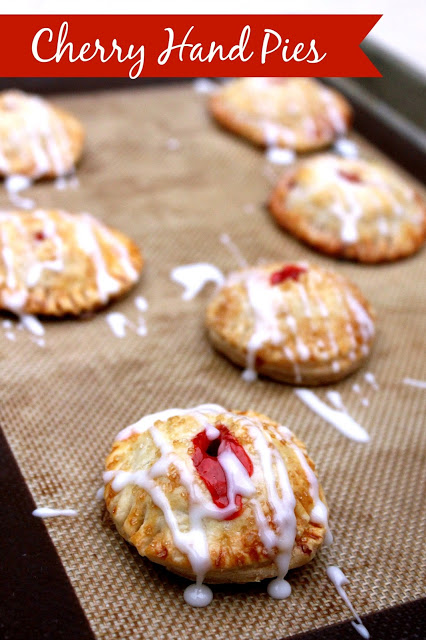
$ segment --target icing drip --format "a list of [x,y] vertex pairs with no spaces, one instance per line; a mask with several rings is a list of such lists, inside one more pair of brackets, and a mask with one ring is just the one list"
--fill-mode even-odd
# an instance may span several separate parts
[[218,268],[211,264],[205,263],[195,263],[176,267],[171,271],[170,276],[172,280],[184,287],[184,291],[182,295],[182,299],[187,301],[193,299],[204,287],[208,282],[213,282],[218,286],[222,286],[224,281],[224,277],[222,273]]
[[[191,409],[171,409],[147,416],[119,433],[116,439],[123,440],[135,433],[149,433],[160,453],[159,457],[150,469],[132,472],[120,470],[104,472],[104,483],[112,482],[112,489],[117,492],[130,484],[139,486],[149,493],[154,503],[162,510],[176,546],[183,554],[187,555],[196,578],[196,583],[185,590],[184,600],[193,606],[206,606],[212,599],[211,590],[201,583],[211,566],[207,536],[203,523],[204,518],[226,520],[239,515],[242,495],[253,508],[261,542],[276,564],[279,576],[269,584],[268,592],[275,598],[287,597],[291,590],[284,578],[287,573],[296,536],[295,499],[284,462],[256,419],[230,413],[218,405],[201,405]],[[192,459],[181,458],[175,451],[165,435],[154,425],[171,417],[189,415],[197,421],[202,429],[194,439],[194,454]],[[189,526],[182,530],[161,486],[155,482],[156,478],[167,475],[170,464],[174,466],[188,495],[189,505]],[[318,494],[318,482],[303,454],[292,441],[292,433],[283,426],[281,434],[296,452],[305,471],[314,505],[312,516],[318,523],[327,523],[326,509]],[[229,417],[242,423],[247,429],[254,450],[249,457],[243,448],[220,421]],[[225,491],[208,486],[212,499],[206,499],[206,490],[196,482],[194,474],[198,473],[206,484],[201,467],[205,460],[217,466],[212,484],[224,481]],[[265,515],[255,486],[264,486],[271,511],[271,517]],[[217,438],[221,439],[216,456],[214,450]],[[211,423],[211,414],[215,415],[217,427]],[[224,477],[218,480],[219,467]]]
[[213,598],[213,592],[207,585],[195,583],[187,587],[184,591],[184,598],[185,602],[191,606],[196,607],[203,607],[208,606],[211,602]]
[[293,441],[293,434],[287,427],[279,426],[278,431],[282,438],[292,449],[296,454],[308,481],[309,487],[309,492],[314,505],[310,514],[310,521],[313,523],[318,523],[326,529],[325,540],[325,545],[331,545],[333,541],[333,537],[328,524],[328,511],[326,506],[319,496],[319,484],[316,476],[309,464],[303,452]]
[[[254,314],[254,329],[247,345],[247,353],[246,368],[243,374],[243,379],[249,383],[258,377],[255,369],[256,361],[256,354],[267,341],[273,344],[279,344],[283,338],[278,321],[278,311],[282,305],[282,295],[280,289],[269,285],[268,276],[261,271],[250,271],[243,274],[241,274],[247,291],[249,302]],[[238,280],[239,274],[235,274]]]
[[307,389],[301,388],[294,391],[298,398],[308,406],[312,410],[333,426],[348,438],[357,442],[365,443],[369,441],[369,436],[365,429],[360,425],[345,411],[333,409],[326,404],[313,392]]
[[379,387],[376,381],[374,374],[373,374],[370,372],[366,372],[364,376],[365,381],[370,385],[372,386],[374,390],[378,390]]
[[28,189],[32,183],[31,179],[26,176],[20,175],[10,175],[4,180],[4,185],[10,200],[16,207],[24,209],[31,209],[34,205],[34,201],[28,198],[24,198],[19,195],[21,191]]
[[426,389],[426,381],[418,380],[407,377],[403,379],[403,384],[409,385],[415,387],[422,389]]
[[20,317],[20,321],[25,329],[34,335],[39,337],[45,334],[44,328],[40,322],[35,316],[27,314],[22,314]]
[[240,267],[247,268],[248,264],[246,260],[239,249],[234,242],[233,242],[228,234],[225,233],[220,235],[220,241],[223,245],[227,247],[231,254],[236,260]]
[[269,147],[266,151],[266,159],[273,164],[285,165],[289,165],[296,161],[296,155],[293,150],[284,148],[276,147]]
[[327,566],[327,575],[334,585],[338,593],[350,610],[356,621],[351,621],[351,624],[361,637],[366,639],[370,638],[370,634],[362,622],[359,616],[352,605],[342,585],[348,584],[348,580],[338,566]]
[[138,310],[142,312],[144,312],[148,310],[148,305],[149,307],[147,300],[142,296],[136,296],[135,301],[135,305]]
[[143,317],[142,313],[148,310],[148,302],[143,296],[137,296],[134,301],[135,306],[138,312],[137,324],[128,319],[122,312],[110,312],[105,317],[106,322],[116,337],[123,338],[127,335],[127,328],[131,329],[133,332],[142,337],[147,335],[147,329],[144,317]]
[[62,516],[69,516],[73,517],[78,515],[77,511],[73,509],[65,509],[43,508],[36,508],[31,514],[37,517],[44,518]]
[[[268,593],[273,597],[285,598],[289,596],[291,592],[290,586],[284,579],[288,571],[296,535],[296,518],[294,512],[296,502],[285,465],[278,453],[275,449],[271,449],[263,433],[253,423],[249,428],[249,432],[260,460],[263,477],[267,491],[268,500],[273,509],[272,521],[274,526],[268,522],[258,502],[252,501],[254,507],[260,538],[263,544],[270,554],[275,548],[277,551],[274,560],[278,570],[278,577],[268,585]],[[277,475],[281,496],[279,495],[273,472],[274,468]]]
[[128,320],[124,314],[117,312],[112,312],[107,314],[106,319],[107,322],[115,336],[119,338],[124,338],[126,335],[126,325],[128,324]]
[[345,138],[339,138],[334,145],[334,149],[337,153],[343,157],[351,159],[357,158],[359,154],[359,150],[357,144],[353,141],[349,139]]

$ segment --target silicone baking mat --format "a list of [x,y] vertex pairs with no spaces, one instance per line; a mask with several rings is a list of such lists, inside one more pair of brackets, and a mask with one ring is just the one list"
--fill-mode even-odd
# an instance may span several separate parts
[[[88,130],[86,150],[77,174],[80,185],[62,190],[50,182],[39,183],[26,193],[40,207],[60,207],[73,211],[88,211],[130,235],[142,249],[147,262],[140,283],[126,298],[92,317],[45,322],[44,344],[4,314],[0,328],[2,375],[1,425],[37,506],[78,509],[78,517],[45,520],[46,527],[96,638],[105,638],[277,639],[323,627],[352,617],[326,576],[326,565],[337,564],[348,577],[347,593],[361,616],[420,598],[424,593],[424,515],[425,390],[405,380],[425,380],[425,252],[388,266],[364,266],[325,258],[297,242],[274,224],[265,206],[273,179],[282,169],[267,162],[264,152],[216,127],[205,110],[206,97],[190,86],[123,90],[54,98],[54,102],[73,111]],[[209,401],[240,410],[255,409],[290,427],[303,440],[316,463],[328,502],[335,542],[308,565],[289,574],[293,595],[283,602],[268,598],[265,584],[214,586],[214,602],[203,610],[184,605],[183,591],[188,582],[145,560],[118,535],[95,496],[100,486],[104,460],[117,432],[145,414],[173,406],[187,407]],[[213,289],[211,284],[191,301],[182,301],[182,288],[169,277],[175,266],[199,262],[211,263],[226,272],[238,268],[238,260],[222,236],[226,234],[249,262],[306,259],[338,270],[357,283],[376,308],[378,335],[369,363],[345,381],[314,391],[326,402],[326,390],[338,390],[348,411],[372,437],[367,445],[350,441],[300,402],[292,387],[265,379],[247,385],[240,371],[210,347],[203,326],[204,309]],[[123,338],[115,336],[106,320],[112,311],[124,314],[130,323]],[[355,137],[364,155],[379,156],[371,146]],[[136,296],[144,296],[149,306],[144,312],[136,307]],[[147,335],[139,335],[135,329],[146,324]],[[3,191],[0,206],[10,207]]]

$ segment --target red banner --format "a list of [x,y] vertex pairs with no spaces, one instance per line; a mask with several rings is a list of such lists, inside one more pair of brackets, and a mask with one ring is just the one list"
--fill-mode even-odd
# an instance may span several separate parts
[[47,15],[8,15],[0,17],[0,75],[4,77],[200,77],[260,76],[381,77],[379,72],[358,46],[382,16],[376,15],[90,15],[55,16]]

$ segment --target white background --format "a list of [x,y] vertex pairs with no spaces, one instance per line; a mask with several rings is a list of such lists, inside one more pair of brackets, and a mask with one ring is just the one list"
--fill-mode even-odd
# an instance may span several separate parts
[[363,13],[384,14],[382,19],[374,28],[371,40],[389,49],[399,57],[413,66],[426,76],[426,0],[214,0],[196,1],[192,0],[160,0],[154,1],[136,0],[54,0],[0,0],[1,13],[22,13],[79,14],[97,13],[101,14],[112,13],[156,14],[165,13],[193,13],[244,14],[257,13],[262,14],[275,13],[279,14],[292,13]]

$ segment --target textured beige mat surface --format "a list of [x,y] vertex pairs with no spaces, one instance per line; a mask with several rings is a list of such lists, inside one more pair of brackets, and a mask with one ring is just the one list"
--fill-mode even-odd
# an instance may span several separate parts
[[[38,346],[33,335],[12,327],[13,340],[0,322],[2,378],[1,424],[38,506],[78,508],[79,517],[47,520],[46,525],[97,638],[203,638],[273,639],[330,624],[351,617],[324,573],[327,564],[338,564],[349,579],[348,592],[360,615],[414,599],[424,594],[424,515],[425,390],[404,384],[404,377],[425,380],[425,252],[393,265],[367,267],[323,258],[276,228],[264,205],[270,189],[270,175],[279,175],[279,167],[268,165],[261,151],[213,126],[205,112],[204,99],[189,86],[182,88],[127,90],[56,98],[56,102],[76,112],[87,128],[87,149],[78,172],[80,187],[60,191],[51,183],[39,184],[28,192],[40,207],[59,206],[74,211],[86,210],[131,235],[143,250],[147,264],[140,282],[127,298],[89,319],[46,322],[45,346]],[[237,409],[255,409],[290,427],[306,444],[319,472],[330,508],[335,543],[310,564],[291,573],[292,597],[279,603],[266,596],[266,584],[214,587],[215,597],[210,607],[199,611],[184,604],[183,590],[187,582],[140,558],[114,530],[94,495],[100,486],[104,459],[117,432],[147,413],[174,406],[186,407],[209,401]],[[181,299],[182,289],[168,277],[173,267],[194,262],[209,262],[226,271],[239,267],[220,237],[226,232],[249,261],[306,259],[335,268],[352,278],[372,301],[378,314],[378,338],[368,365],[348,379],[329,388],[338,390],[351,415],[366,428],[372,438],[369,444],[352,443],[302,404],[290,387],[264,379],[248,385],[241,379],[240,371],[211,349],[203,330],[203,314],[212,286],[188,303]],[[139,336],[130,327],[125,338],[116,338],[105,320],[111,310],[123,313],[132,322],[146,321],[147,336]],[[149,309],[141,314],[134,304],[137,295],[147,298]],[[377,390],[364,379],[367,370],[376,376]],[[9,206],[3,193],[0,207]],[[316,391],[324,400],[327,388]]]

